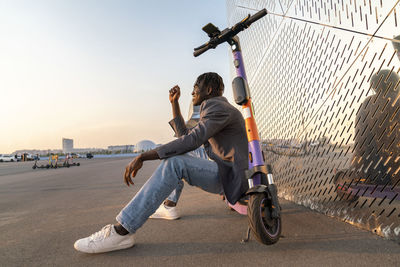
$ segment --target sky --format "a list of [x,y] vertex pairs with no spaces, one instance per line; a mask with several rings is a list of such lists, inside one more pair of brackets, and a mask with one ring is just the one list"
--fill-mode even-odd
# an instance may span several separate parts
[[218,72],[225,81],[225,95],[230,101],[232,97],[229,67],[229,47],[225,44],[196,58],[192,56],[193,48],[205,43],[209,37],[200,29],[210,21],[221,29],[227,28],[227,14],[225,0],[190,1],[178,0],[173,1],[139,0],[123,1],[87,0],[83,1],[73,0],[0,0],[0,132],[0,153],[9,153],[21,149],[61,149],[63,137],[74,139],[74,148],[105,147],[112,145],[134,144],[146,138],[157,143],[164,143],[173,139],[173,132],[168,123],[172,115],[167,92],[176,84],[181,87],[181,110],[186,120],[191,98],[192,87],[198,75],[210,71]]

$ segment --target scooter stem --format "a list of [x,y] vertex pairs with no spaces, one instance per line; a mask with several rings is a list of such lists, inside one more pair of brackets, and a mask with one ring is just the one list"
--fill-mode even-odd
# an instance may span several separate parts
[[[246,131],[248,140],[249,156],[249,170],[256,166],[264,166],[264,161],[260,144],[260,138],[258,132],[257,126],[255,121],[253,108],[252,103],[251,97],[250,95],[248,101],[242,105],[244,120],[245,118]],[[242,55],[241,50],[239,38],[235,36],[236,37],[229,42],[231,46],[234,60],[234,64],[236,71],[237,76],[243,78],[247,82],[247,78],[246,74]],[[257,174],[252,178],[254,179],[249,179],[249,185],[250,187],[261,184],[261,175]]]

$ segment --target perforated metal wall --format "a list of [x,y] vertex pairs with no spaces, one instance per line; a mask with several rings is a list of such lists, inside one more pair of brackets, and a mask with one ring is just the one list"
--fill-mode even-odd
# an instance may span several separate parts
[[265,7],[270,13],[239,35],[241,41],[248,80],[255,108],[255,113],[267,162],[273,166],[275,180],[279,188],[280,196],[396,240],[400,240],[400,78],[400,36],[400,0],[265,0],[255,1],[227,0],[228,22],[230,26],[247,16]]

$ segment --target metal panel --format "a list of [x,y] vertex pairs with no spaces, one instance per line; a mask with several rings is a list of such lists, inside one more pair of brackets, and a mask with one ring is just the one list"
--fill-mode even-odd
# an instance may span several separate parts
[[246,69],[267,162],[273,165],[275,180],[280,192],[280,196],[390,238],[400,240],[400,55],[400,42],[394,37],[400,35],[400,6],[398,0],[319,0],[233,1],[227,0],[229,25],[233,24],[247,15],[265,7],[271,13],[239,35],[241,40]]

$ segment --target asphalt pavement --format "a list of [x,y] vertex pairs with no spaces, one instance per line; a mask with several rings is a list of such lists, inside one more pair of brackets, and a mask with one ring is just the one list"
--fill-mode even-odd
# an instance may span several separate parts
[[282,237],[277,244],[270,246],[261,245],[253,238],[247,243],[241,244],[247,228],[247,218],[229,210],[219,196],[207,193],[186,184],[178,207],[182,218],[176,221],[150,220],[136,233],[136,245],[129,249],[95,255],[89,255],[75,251],[73,247],[75,240],[89,235],[101,229],[104,225],[115,222],[115,216],[139,189],[157,166],[160,161],[146,162],[136,178],[134,187],[127,187],[123,182],[124,167],[131,159],[125,158],[80,160],[81,166],[56,169],[32,169],[33,162],[0,163],[0,266],[378,266],[400,266],[400,246],[396,243],[332,218],[287,201],[281,200],[283,211],[282,220],[283,224]]

